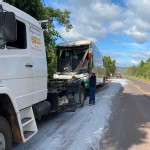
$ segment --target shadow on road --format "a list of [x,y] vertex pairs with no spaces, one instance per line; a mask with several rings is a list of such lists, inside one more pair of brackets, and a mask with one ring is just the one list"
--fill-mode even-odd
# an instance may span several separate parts
[[109,124],[108,129],[105,134],[102,138],[100,142],[101,149],[104,150],[126,150],[130,148],[132,149],[143,150],[150,149],[150,97],[147,96],[140,93],[136,94],[137,90],[135,89],[130,85],[127,91],[122,88],[118,94],[111,100],[113,100],[112,109],[112,113],[109,120]]

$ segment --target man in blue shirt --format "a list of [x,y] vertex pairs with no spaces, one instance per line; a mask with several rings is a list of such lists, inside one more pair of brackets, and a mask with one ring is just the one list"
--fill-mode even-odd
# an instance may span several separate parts
[[96,83],[96,76],[94,72],[90,71],[89,72],[90,76],[91,75],[90,79],[90,83],[89,94],[89,105],[95,105],[95,97]]

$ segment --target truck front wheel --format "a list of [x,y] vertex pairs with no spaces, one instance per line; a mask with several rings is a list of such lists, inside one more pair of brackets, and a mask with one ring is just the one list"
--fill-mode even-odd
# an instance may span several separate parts
[[0,150],[11,150],[12,148],[12,134],[10,126],[8,122],[5,118],[0,116]]

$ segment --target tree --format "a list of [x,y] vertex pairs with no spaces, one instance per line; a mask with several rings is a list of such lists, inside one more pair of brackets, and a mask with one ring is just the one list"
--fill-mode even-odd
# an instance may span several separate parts
[[3,0],[6,2],[14,6],[27,13],[33,17],[38,20],[48,20],[47,28],[44,31],[45,44],[47,56],[48,67],[48,71],[49,77],[52,77],[55,71],[56,66],[55,68],[54,62],[56,41],[58,38],[62,38],[59,32],[56,30],[55,25],[57,22],[58,26],[62,26],[66,28],[66,31],[70,31],[68,30],[72,29],[72,25],[70,22],[70,12],[67,10],[62,11],[59,9],[55,9],[49,6],[47,7],[45,3],[44,4],[44,0],[43,1],[39,0]]
[[48,23],[47,28],[44,32],[45,41],[47,57],[48,67],[48,73],[50,78],[52,78],[53,75],[56,70],[54,69],[56,68],[54,64],[55,64],[55,60],[54,60],[55,55],[55,51],[56,41],[58,38],[62,38],[58,31],[56,30],[54,25],[54,21],[56,21],[59,25],[64,26],[66,27],[66,31],[69,31],[72,27],[72,26],[69,20],[70,18],[70,12],[67,10],[62,11],[58,9],[56,9],[56,10],[50,7],[48,7],[46,8],[47,14],[46,12],[47,16],[48,21],[49,19],[49,25]]
[[43,6],[44,4],[40,1],[42,0],[3,0],[6,2],[27,13],[28,14],[29,14],[33,17],[37,19],[37,20],[46,19],[46,14],[45,7]]
[[146,62],[142,61],[140,63],[138,66],[132,66],[127,69],[125,73],[125,75],[135,77],[147,79],[150,79],[150,57]]
[[106,65],[106,73],[107,77],[110,76],[111,72],[114,76],[116,70],[116,66],[115,65],[116,61],[115,60],[111,60],[110,56],[104,56],[105,61]]
[[114,76],[116,69],[116,65],[115,67],[116,60],[112,60],[111,62],[111,66],[110,71]]

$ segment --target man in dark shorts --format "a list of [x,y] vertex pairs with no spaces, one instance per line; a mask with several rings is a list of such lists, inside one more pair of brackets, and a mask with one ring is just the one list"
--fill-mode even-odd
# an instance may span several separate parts
[[89,107],[91,105],[95,105],[95,97],[96,83],[96,76],[94,72],[90,71],[89,72],[90,76],[91,75],[90,79],[90,83],[89,94]]

